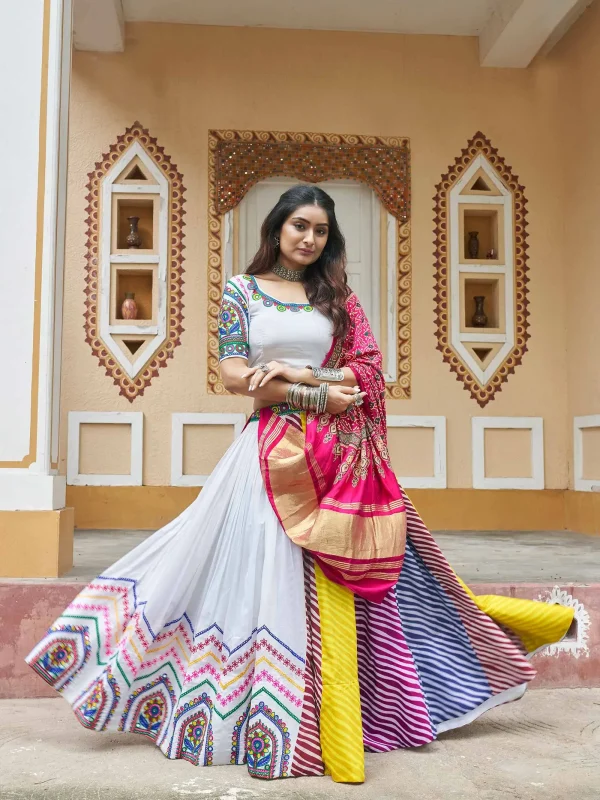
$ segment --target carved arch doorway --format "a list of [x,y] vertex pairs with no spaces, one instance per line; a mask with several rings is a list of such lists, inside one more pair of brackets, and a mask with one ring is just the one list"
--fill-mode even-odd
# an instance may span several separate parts
[[[244,267],[256,248],[259,227],[267,211],[288,186],[300,182],[319,184],[333,195],[342,229],[349,240],[349,281],[365,305],[384,353],[387,394],[390,398],[410,398],[410,298],[411,282],[410,239],[410,168],[408,140],[348,135],[237,131],[209,131],[209,204],[208,385],[210,393],[225,393],[218,371],[218,313],[223,285],[228,277]],[[353,237],[352,218],[359,221],[361,236]],[[378,280],[372,281],[375,269]]]

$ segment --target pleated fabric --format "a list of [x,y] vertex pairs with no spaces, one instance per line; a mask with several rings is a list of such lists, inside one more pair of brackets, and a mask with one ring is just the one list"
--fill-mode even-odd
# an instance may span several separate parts
[[245,764],[251,775],[265,779],[290,776],[305,695],[306,651],[306,610],[302,551],[287,538],[270,506],[259,469],[256,424],[249,425],[223,456],[196,500],[179,517],[155,533],[83,589],[27,657],[28,664],[71,704],[76,717],[86,729],[138,733],[152,739],[169,759],[185,759],[195,765]]
[[326,578],[319,566],[315,565],[316,583],[321,635],[321,681],[322,691],[320,721],[320,740],[325,770],[336,782],[362,783],[365,777],[360,695],[357,660],[357,643],[355,597],[348,589]]
[[258,458],[257,423],[251,422],[224,455],[193,504],[85,587],[26,658],[31,667],[70,703],[78,721],[89,730],[133,732],[149,737],[169,759],[184,759],[196,766],[243,763],[252,776],[265,779],[329,773],[335,781],[355,783],[364,781],[364,750],[376,752],[426,745],[446,730],[463,725],[498,704],[519,698],[535,673],[526,655],[541,646],[560,640],[572,622],[573,609],[505,597],[475,596],[454,573],[405,493],[408,540],[400,579],[380,604],[372,603],[329,581],[311,557],[286,536],[266,494]]

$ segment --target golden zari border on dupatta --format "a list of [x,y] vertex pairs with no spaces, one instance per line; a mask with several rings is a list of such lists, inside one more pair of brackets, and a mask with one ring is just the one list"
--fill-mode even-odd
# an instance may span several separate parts
[[[359,502],[339,503],[329,498],[321,505],[315,488],[313,476],[305,450],[305,432],[289,424],[284,417],[273,415],[259,438],[259,451],[267,457],[261,460],[266,488],[278,517],[286,533],[295,544],[320,554],[363,560],[391,559],[403,550],[406,527],[406,516],[397,514],[403,509],[402,499],[388,504],[370,504],[362,507]],[[358,513],[348,514],[343,511],[356,512],[360,508],[371,515],[366,517]],[[393,568],[398,569],[397,557]],[[358,565],[364,575],[364,566]]]

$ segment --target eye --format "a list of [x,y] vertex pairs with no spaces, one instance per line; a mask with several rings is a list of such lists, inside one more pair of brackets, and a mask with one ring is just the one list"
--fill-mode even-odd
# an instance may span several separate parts
[[302,229],[305,227],[301,224],[303,223],[295,223],[295,227],[298,228],[302,228]]

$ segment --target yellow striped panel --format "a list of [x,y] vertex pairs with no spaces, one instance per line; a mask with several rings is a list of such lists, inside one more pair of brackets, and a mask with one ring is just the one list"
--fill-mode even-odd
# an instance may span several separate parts
[[364,781],[364,754],[357,658],[357,641],[354,596],[348,589],[330,581],[315,563],[316,584],[321,630],[322,654],[322,699],[320,719],[320,741],[325,770],[337,782],[360,783]]
[[559,641],[568,631],[574,616],[574,609],[559,605],[525,599],[493,595],[476,595],[458,578],[462,586],[480,610],[492,618],[499,624],[513,631],[520,639],[528,652],[532,652],[542,646]]

